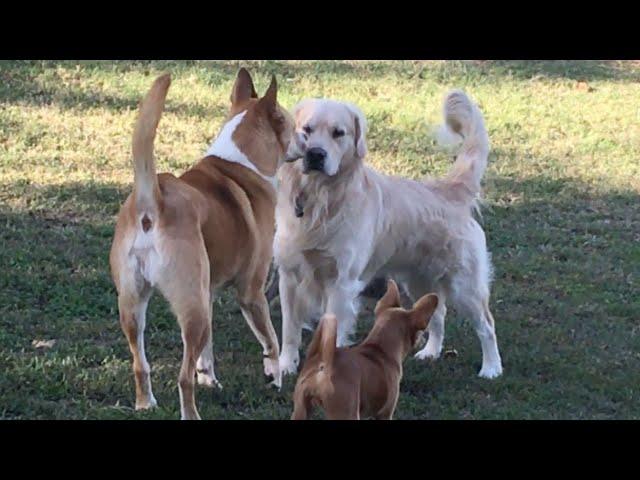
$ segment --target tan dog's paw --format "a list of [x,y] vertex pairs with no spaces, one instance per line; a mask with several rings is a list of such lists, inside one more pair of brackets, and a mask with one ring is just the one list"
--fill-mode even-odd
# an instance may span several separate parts
[[201,420],[201,418],[198,412],[197,411],[195,412],[183,412],[181,415],[181,420]]
[[272,386],[279,390],[282,385],[282,377],[281,373],[278,359],[272,359],[268,356],[263,359],[264,373],[267,378],[267,383]]
[[135,408],[136,411],[144,410],[148,410],[153,408],[157,406],[157,402],[153,394],[150,394],[148,398],[142,399],[136,399],[136,403]]

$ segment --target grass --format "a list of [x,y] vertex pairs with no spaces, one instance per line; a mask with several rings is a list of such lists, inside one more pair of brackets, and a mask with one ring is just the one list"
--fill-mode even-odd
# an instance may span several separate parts
[[[159,409],[147,413],[133,412],[134,394],[130,355],[118,322],[115,292],[108,271],[108,254],[118,207],[131,189],[130,140],[137,103],[158,73],[169,70],[175,76],[156,144],[160,171],[182,172],[198,159],[223,120],[234,76],[240,64],[249,66],[261,94],[266,89],[270,72],[278,74],[281,104],[289,107],[305,96],[329,96],[359,103],[370,121],[369,162],[383,171],[414,177],[443,174],[449,166],[449,155],[436,147],[429,133],[439,119],[442,96],[451,87],[467,90],[484,111],[493,147],[486,178],[486,207],[482,216],[496,270],[492,302],[506,375],[494,382],[476,378],[481,358],[480,345],[471,327],[451,311],[446,328],[445,349],[457,349],[458,355],[429,364],[407,359],[396,419],[639,419],[638,386],[640,382],[640,199],[640,65],[636,62],[60,62],[0,62],[0,419],[178,419],[177,378],[182,350],[178,327],[161,296],[154,296],[148,314],[147,349]],[[200,413],[205,419],[285,419],[291,414],[291,378],[279,394],[264,387],[260,349],[231,298],[223,294],[214,308],[214,350],[223,391],[197,390]],[[57,340],[50,348],[34,348],[33,340]],[[271,313],[280,339],[281,314],[276,307]],[[371,317],[365,317],[359,327],[360,338],[370,329]]]

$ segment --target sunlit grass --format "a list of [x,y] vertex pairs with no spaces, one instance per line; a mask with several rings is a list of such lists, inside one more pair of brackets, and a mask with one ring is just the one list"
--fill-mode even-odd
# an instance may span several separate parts
[[[278,76],[280,102],[288,108],[304,97],[328,96],[357,103],[369,118],[369,163],[384,172],[414,177],[443,174],[450,166],[450,154],[435,145],[431,132],[440,121],[442,96],[451,88],[463,88],[478,102],[485,116],[493,148],[487,173],[483,220],[496,269],[492,303],[506,375],[495,383],[476,379],[481,350],[470,326],[450,314],[444,348],[455,348],[460,356],[427,365],[408,359],[397,418],[638,418],[638,406],[632,388],[640,380],[638,276],[640,269],[640,65],[630,62],[0,62],[0,303],[0,418],[178,418],[176,382],[182,346],[175,321],[158,295],[151,304],[147,339],[155,391],[162,408],[145,414],[134,414],[129,352],[118,325],[115,295],[109,276],[107,258],[117,209],[131,188],[130,139],[138,102],[159,72],[171,71],[173,82],[156,143],[159,170],[180,174],[200,157],[224,120],[234,76],[240,65],[249,66],[260,94],[267,88],[271,72]],[[224,392],[198,391],[198,401],[204,418],[288,418],[291,406],[291,384],[278,394],[263,388],[260,350],[232,300],[224,295],[214,310],[216,358]],[[58,339],[52,349],[37,352],[30,343],[34,338]],[[272,312],[277,331],[280,327],[280,312]],[[361,335],[369,329],[369,320],[360,323]]]

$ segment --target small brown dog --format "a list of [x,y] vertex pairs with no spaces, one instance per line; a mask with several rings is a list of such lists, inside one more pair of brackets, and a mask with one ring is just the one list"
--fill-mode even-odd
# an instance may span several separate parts
[[270,264],[275,226],[274,216],[276,199],[275,176],[278,166],[284,161],[293,129],[293,122],[289,115],[277,102],[277,84],[274,77],[265,95],[259,99],[248,71],[240,69],[233,88],[228,118],[220,133],[203,158],[180,177],[167,173],[157,175],[153,150],[156,133],[170,83],[169,74],[159,77],[142,103],[133,138],[134,189],[119,212],[110,258],[112,276],[117,290],[120,321],[132,354],[136,389],[136,409],[146,409],[157,405],[151,389],[150,367],[145,355],[144,334],[146,309],[153,290],[158,289],[170,304],[181,328],[184,348],[179,378],[181,419],[199,419],[194,393],[194,379],[207,386],[220,386],[215,375],[212,345],[212,302],[216,290],[225,286],[234,287],[241,312],[263,348],[265,374],[279,387],[281,380],[278,364],[279,348],[264,290]]
[[336,348],[337,318],[331,314],[324,315],[315,333],[308,350],[306,360],[297,382],[294,394],[294,409],[292,420],[307,419],[313,406],[320,406],[329,420],[370,418],[391,420],[399,397],[399,388],[403,370],[402,363],[404,359],[419,340],[438,304],[438,297],[434,294],[425,295],[416,302],[411,310],[401,308],[399,289],[393,280],[389,280],[386,293],[377,304],[375,310],[375,324],[366,339],[359,345],[348,348]]

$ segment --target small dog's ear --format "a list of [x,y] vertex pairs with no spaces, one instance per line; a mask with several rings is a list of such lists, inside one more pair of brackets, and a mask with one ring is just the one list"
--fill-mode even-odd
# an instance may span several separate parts
[[230,99],[233,105],[239,102],[245,101],[251,98],[256,98],[258,97],[251,77],[249,73],[245,68],[241,68],[238,72],[232,91]]
[[439,300],[437,294],[427,294],[422,297],[414,304],[410,314],[414,324],[418,330],[424,330],[426,329],[431,318],[438,305]]
[[378,315],[384,311],[390,308],[395,308],[400,307],[401,303],[400,294],[398,287],[394,280],[389,279],[387,285],[387,290],[385,294],[378,302],[376,306],[374,311],[375,315]]
[[300,113],[314,101],[313,99],[306,99],[299,102],[292,108],[290,112],[294,119],[295,127],[300,129],[304,126],[300,124]]

